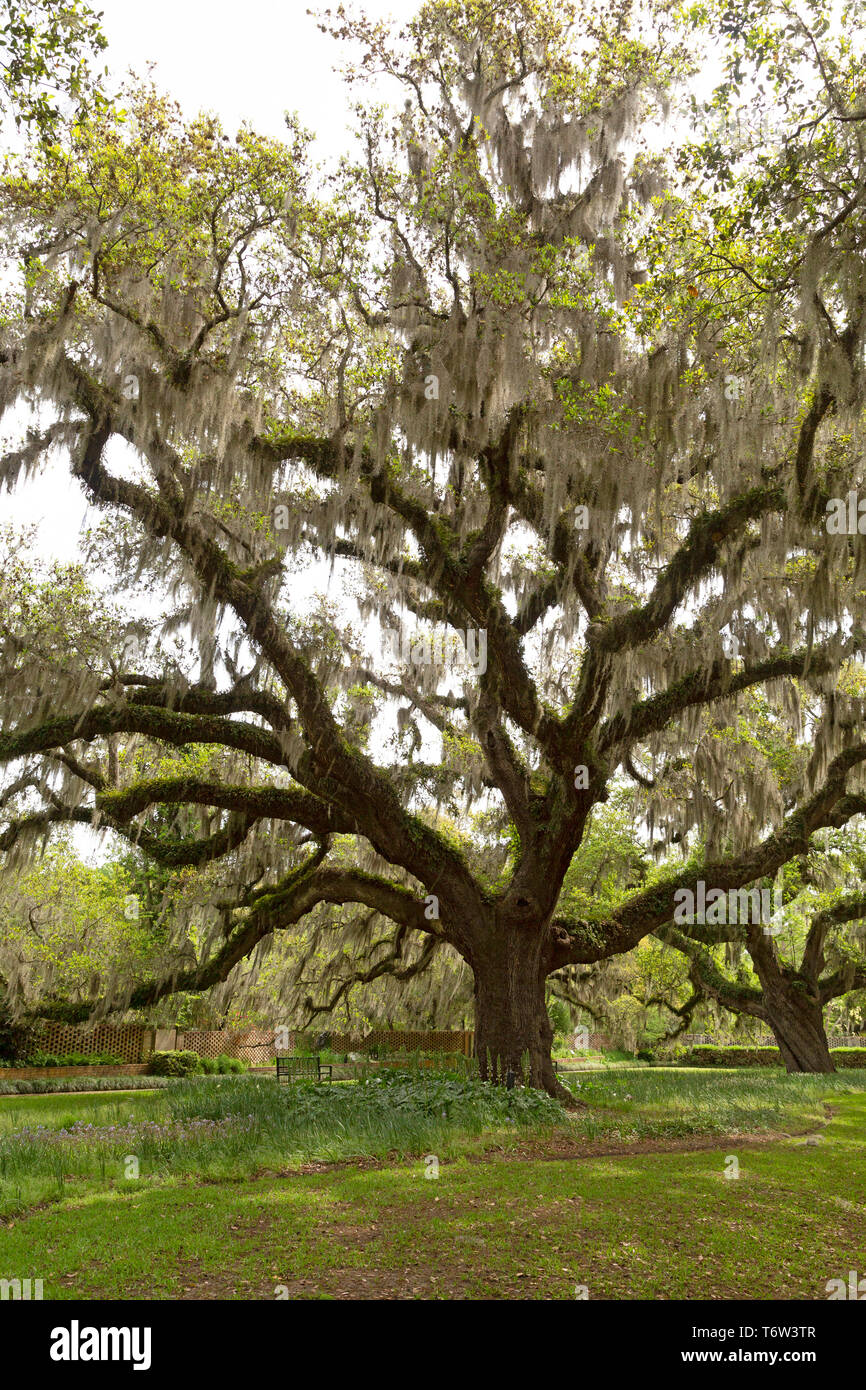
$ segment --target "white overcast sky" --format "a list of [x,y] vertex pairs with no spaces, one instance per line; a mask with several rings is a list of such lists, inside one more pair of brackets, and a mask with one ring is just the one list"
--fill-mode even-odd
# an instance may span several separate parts
[[[159,0],[91,0],[103,13],[103,28],[109,43],[107,57],[113,74],[132,68],[144,76],[146,62],[156,62],[156,83],[169,91],[190,115],[197,110],[215,111],[232,131],[246,118],[262,133],[277,136],[284,131],[283,115],[286,110],[297,111],[306,125],[315,131],[324,153],[334,154],[344,145],[348,114],[346,92],[333,68],[344,48],[319,31],[303,0]],[[364,8],[369,17],[409,18],[417,9],[419,0],[365,0]]]

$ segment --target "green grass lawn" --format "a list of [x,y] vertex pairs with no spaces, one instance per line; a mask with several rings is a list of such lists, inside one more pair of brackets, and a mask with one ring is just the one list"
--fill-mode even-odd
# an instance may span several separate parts
[[154,1113],[158,1112],[161,1093],[157,1091],[108,1091],[96,1093],[67,1093],[0,1097],[0,1139],[27,1124],[56,1125],[60,1127],[82,1120],[99,1118],[104,1124],[111,1115],[117,1118]]
[[[501,1092],[490,1100],[476,1089],[408,1082],[372,1088],[301,1088],[290,1097],[269,1082],[182,1083],[162,1093],[14,1098],[0,1108],[0,1197],[9,1204],[0,1239],[0,1277],[42,1277],[46,1298],[275,1298],[277,1289],[293,1298],[574,1298],[576,1286],[586,1285],[589,1298],[826,1298],[826,1281],[866,1267],[866,1073],[823,1078],[732,1072],[636,1070],[582,1081],[588,1108],[568,1117],[531,1096],[523,1112]],[[97,1147],[68,1145],[62,1177],[41,1170],[63,1139],[31,1144],[35,1171],[8,1175],[9,1158],[22,1127],[66,1130],[77,1120],[97,1126]],[[121,1126],[121,1150],[139,1125],[170,1127],[138,1181],[126,1181],[111,1169],[109,1125]],[[245,1106],[246,1128],[217,1130],[210,1139],[184,1129],[192,1118],[220,1124]],[[755,1141],[755,1134],[795,1135],[810,1128],[821,1134]],[[439,1179],[427,1179],[429,1153],[439,1156]],[[740,1177],[728,1178],[735,1157]]]

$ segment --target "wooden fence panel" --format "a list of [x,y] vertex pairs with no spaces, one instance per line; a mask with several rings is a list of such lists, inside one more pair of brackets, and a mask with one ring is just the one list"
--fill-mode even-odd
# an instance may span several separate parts
[[[152,1029],[136,1024],[117,1025],[100,1024],[92,1028],[44,1021],[39,1042],[39,1050],[57,1054],[111,1052],[130,1063],[144,1062],[152,1051],[190,1050],[209,1060],[223,1055],[248,1061],[253,1065],[268,1065],[275,1060],[275,1029],[255,1028],[213,1030],[165,1028]],[[305,1040],[311,1046],[323,1035],[328,1039],[323,1045],[338,1053],[363,1052],[375,1045],[384,1051],[473,1055],[474,1034],[473,1030],[371,1030],[367,1035],[328,1031],[289,1032],[289,1046],[292,1051]]]
[[89,1055],[96,1053],[113,1053],[126,1062],[137,1063],[145,1060],[152,1048],[153,1030],[135,1024],[119,1025],[101,1023],[92,1028],[64,1024],[46,1020],[41,1023],[38,1047],[40,1051],[60,1055],[76,1052]]

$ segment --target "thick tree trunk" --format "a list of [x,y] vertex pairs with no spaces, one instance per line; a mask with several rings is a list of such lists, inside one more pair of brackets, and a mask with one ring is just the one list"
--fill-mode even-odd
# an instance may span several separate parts
[[553,1033],[545,1003],[544,933],[518,929],[497,935],[493,949],[475,956],[473,962],[475,1006],[475,1047],[482,1079],[505,1084],[511,1072],[515,1080],[545,1090],[571,1108],[576,1106],[575,1097],[557,1080],[551,1056]]
[[762,1014],[773,1031],[788,1073],[832,1073],[835,1069],[831,1058],[823,1020],[823,1011],[818,991],[817,976],[823,958],[819,952],[807,973],[798,973],[780,964],[772,938],[754,928],[751,932],[749,951],[761,985],[762,996]]
[[766,1018],[776,1039],[788,1073],[831,1073],[835,1071],[824,1026],[823,1013],[820,1003],[808,994],[805,988],[786,980],[775,982],[769,993],[764,985],[764,1006]]

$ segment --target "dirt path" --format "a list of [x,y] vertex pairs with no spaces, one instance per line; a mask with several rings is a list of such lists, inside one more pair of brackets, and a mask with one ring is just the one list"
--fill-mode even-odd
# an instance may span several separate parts
[[[687,1136],[680,1139],[648,1139],[617,1144],[606,1141],[576,1140],[561,1135],[544,1140],[522,1142],[513,1146],[493,1145],[478,1153],[464,1153],[455,1158],[440,1158],[442,1166],[463,1160],[475,1164],[492,1163],[505,1158],[518,1162],[561,1161],[667,1153],[691,1153],[727,1147],[756,1148],[772,1143],[795,1139],[805,1143],[820,1143],[820,1128],[785,1131],[769,1131],[751,1135],[740,1132],[703,1136]],[[236,1180],[240,1182],[265,1178],[315,1175],[348,1170],[379,1171],[418,1162],[417,1155],[402,1156],[395,1153],[382,1159],[362,1157],[308,1163],[279,1169],[265,1168]],[[198,1184],[223,1183],[235,1179],[219,1178],[199,1178]],[[828,1120],[832,1117],[832,1107],[825,1106]]]

